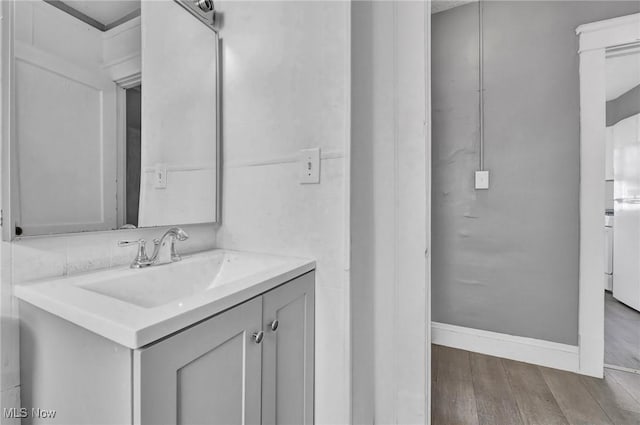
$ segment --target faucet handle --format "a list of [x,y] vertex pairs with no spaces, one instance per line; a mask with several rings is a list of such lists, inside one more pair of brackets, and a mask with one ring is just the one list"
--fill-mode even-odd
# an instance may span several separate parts
[[124,240],[118,241],[118,247],[124,247],[133,245],[137,245],[138,249],[136,257],[133,262],[131,266],[133,268],[138,268],[143,266],[148,265],[149,259],[146,252],[146,242],[143,238],[138,240],[128,241]]
[[119,247],[123,247],[132,245],[144,243],[145,241],[144,239],[141,239],[137,240],[121,240],[117,242],[117,244]]

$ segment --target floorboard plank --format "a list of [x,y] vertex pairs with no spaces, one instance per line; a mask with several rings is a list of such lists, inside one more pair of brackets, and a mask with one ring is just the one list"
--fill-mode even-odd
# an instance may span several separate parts
[[640,375],[632,373],[616,370],[609,369],[605,369],[606,374],[611,377],[625,388],[638,403],[640,403]]
[[626,389],[610,375],[609,371],[605,370],[604,380],[585,376],[579,377],[585,387],[602,408],[614,424],[619,425],[633,425],[640,424],[640,405]]
[[492,357],[475,353],[470,353],[472,378],[477,407],[478,419],[480,424],[492,425],[499,424],[503,424],[518,425],[523,424],[517,405],[513,397],[509,383],[501,359],[496,357]]
[[605,363],[640,370],[640,313],[614,299],[611,293],[605,292]]
[[512,391],[523,421],[525,425],[569,425],[568,421],[562,412],[551,391],[548,387],[538,367],[529,364],[503,359],[503,362]]
[[437,425],[521,425],[564,425],[589,424],[640,425],[640,375],[606,368],[604,379],[598,379],[499,358],[433,345],[432,357],[432,424]]
[[579,375],[563,371],[541,367],[542,374],[547,384],[557,401],[565,416],[569,421],[571,425],[611,425],[613,423],[600,405],[583,385]]
[[476,403],[471,376],[471,370],[469,352],[438,346],[438,353],[437,384],[433,392],[432,415],[432,425],[478,425],[478,420]]

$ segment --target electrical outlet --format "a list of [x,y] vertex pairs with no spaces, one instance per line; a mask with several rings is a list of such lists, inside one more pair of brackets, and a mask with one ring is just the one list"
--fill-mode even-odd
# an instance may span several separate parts
[[165,165],[161,164],[157,164],[155,168],[154,175],[154,189],[165,189],[167,186],[167,170]]
[[475,189],[478,190],[484,190],[489,189],[489,171],[484,170],[486,171],[476,171],[475,174]]
[[316,184],[320,182],[320,148],[315,148],[311,149],[305,149],[300,151],[300,184]]

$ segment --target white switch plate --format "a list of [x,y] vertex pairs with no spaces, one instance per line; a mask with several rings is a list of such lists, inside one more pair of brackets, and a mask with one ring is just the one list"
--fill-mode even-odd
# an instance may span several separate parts
[[154,188],[159,189],[165,189],[167,186],[167,171],[166,166],[161,164],[157,164],[155,168],[154,175]]
[[481,189],[479,190],[489,189],[489,171],[484,170],[486,171],[476,171],[475,174],[475,189]]
[[310,149],[305,149],[300,151],[300,184],[316,184],[320,182],[320,148],[314,148]]

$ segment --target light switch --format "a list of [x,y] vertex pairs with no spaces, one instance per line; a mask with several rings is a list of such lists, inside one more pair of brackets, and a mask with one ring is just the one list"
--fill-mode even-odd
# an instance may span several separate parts
[[165,189],[167,186],[167,170],[165,165],[161,164],[157,164],[155,168],[154,175],[154,189]]
[[300,151],[300,184],[316,184],[320,182],[320,148],[315,148],[311,149],[305,149]]
[[475,174],[475,189],[478,190],[484,190],[489,189],[489,171],[484,170],[486,171],[476,171]]

